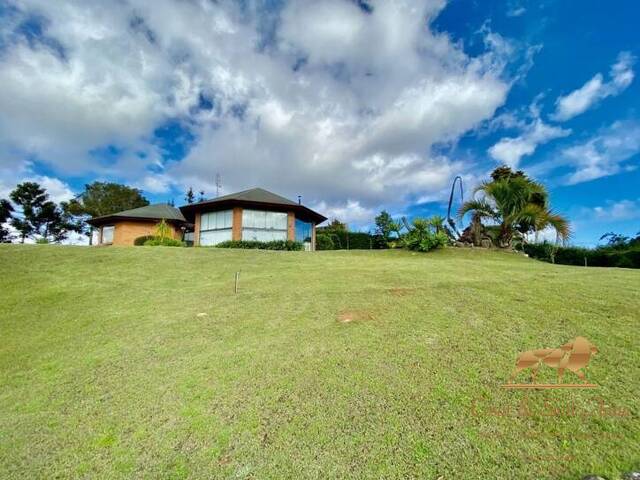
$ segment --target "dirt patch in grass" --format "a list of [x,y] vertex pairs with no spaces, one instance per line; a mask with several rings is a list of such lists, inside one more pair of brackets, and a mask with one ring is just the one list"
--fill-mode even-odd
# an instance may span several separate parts
[[388,290],[390,294],[394,296],[401,297],[413,294],[416,290],[415,288],[397,287]]
[[342,310],[338,316],[338,320],[342,323],[349,323],[354,321],[365,320],[371,320],[375,318],[372,313],[368,311],[362,310]]

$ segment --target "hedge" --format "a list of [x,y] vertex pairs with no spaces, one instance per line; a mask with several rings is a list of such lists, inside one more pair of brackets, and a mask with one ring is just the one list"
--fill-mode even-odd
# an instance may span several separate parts
[[181,247],[186,246],[184,242],[176,239],[170,238],[153,237],[153,238],[146,240],[143,245],[146,246],[158,246],[177,247]]
[[386,248],[383,240],[380,236],[374,235],[364,232],[349,232],[337,230],[328,230],[318,229],[316,239],[316,248],[319,250],[336,250],[347,249],[351,250],[362,249],[375,249]]
[[143,246],[147,240],[152,240],[156,237],[153,235],[144,235],[146,236],[141,236],[136,238],[134,241],[134,245],[137,246]]
[[587,266],[631,268],[640,268],[640,248],[635,247],[627,250],[618,250],[604,247],[592,249],[577,247],[555,247],[552,243],[545,242],[536,244],[524,244],[521,249],[531,257],[544,261],[567,265],[585,266],[585,258]]
[[227,241],[214,245],[218,248],[231,248],[252,249],[275,250],[300,251],[304,249],[304,245],[302,243],[288,240],[286,241],[274,241],[264,242],[256,241],[237,240],[233,241]]

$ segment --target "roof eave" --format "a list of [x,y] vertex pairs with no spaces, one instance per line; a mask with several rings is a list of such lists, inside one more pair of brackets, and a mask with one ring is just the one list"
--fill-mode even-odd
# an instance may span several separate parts
[[146,221],[159,222],[164,219],[168,223],[188,223],[186,219],[174,219],[151,217],[122,216],[116,215],[107,215],[105,216],[97,217],[87,220],[86,223],[93,226],[98,226],[118,221]]
[[302,212],[313,219],[317,225],[327,220],[327,217],[320,214],[301,204],[292,204],[265,202],[254,201],[235,199],[225,199],[223,200],[212,200],[189,204],[179,207],[183,214],[197,211],[209,207],[219,207],[223,208],[226,206],[252,206],[266,208],[276,208],[280,210],[289,210]]

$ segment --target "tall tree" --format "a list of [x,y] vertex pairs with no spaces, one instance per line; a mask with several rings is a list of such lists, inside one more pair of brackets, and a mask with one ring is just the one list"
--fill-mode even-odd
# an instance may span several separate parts
[[377,234],[380,235],[385,242],[389,242],[393,228],[393,220],[391,216],[387,211],[383,210],[379,215],[375,217],[376,231]]
[[383,210],[379,215],[375,217],[376,233],[387,243],[391,241],[393,233],[398,238],[400,238],[403,225],[402,221],[394,221],[390,214],[387,211]]
[[345,232],[348,230],[347,225],[346,223],[341,222],[336,218],[335,218],[325,227],[321,227],[325,230],[330,231],[328,230],[339,232]]
[[85,185],[85,190],[69,203],[71,211],[74,215],[87,215],[91,217],[95,217],[107,215],[130,209],[141,207],[149,205],[149,201],[143,196],[141,190],[117,183],[105,182],[95,182]]
[[9,201],[5,199],[0,199],[0,243],[5,243],[11,241],[11,236],[9,231],[3,225],[8,222],[12,219],[13,207]]
[[102,216],[149,205],[149,201],[144,197],[139,189],[116,183],[108,182],[95,182],[85,185],[84,191],[68,203],[67,210],[69,214],[77,218],[77,222],[82,225],[81,232],[89,236],[91,243],[93,228],[86,225],[85,221],[89,218]]
[[69,233],[78,230],[78,225],[72,221],[72,217],[68,210],[68,204],[63,202],[60,207],[49,199],[45,189],[35,182],[25,182],[16,186],[10,195],[11,200],[16,204],[21,211],[12,219],[11,224],[20,234],[22,244],[28,238],[57,242],[66,239]]
[[473,215],[473,222],[479,227],[481,219],[488,219],[498,224],[499,228],[498,242],[501,247],[510,247],[515,233],[539,232],[549,227],[555,229],[558,240],[566,240],[570,235],[569,222],[563,217],[553,212],[549,206],[548,194],[544,186],[530,179],[522,171],[512,172],[509,167],[503,166],[493,171],[491,181],[482,183],[476,190],[475,194],[480,194],[478,198],[465,202],[462,206],[459,213],[460,217],[469,212]]

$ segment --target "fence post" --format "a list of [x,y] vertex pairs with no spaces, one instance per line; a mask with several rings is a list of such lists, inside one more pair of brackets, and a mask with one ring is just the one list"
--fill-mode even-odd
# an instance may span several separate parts
[[236,295],[238,293],[238,289],[239,277],[240,272],[239,271],[235,273],[235,287],[234,291]]

